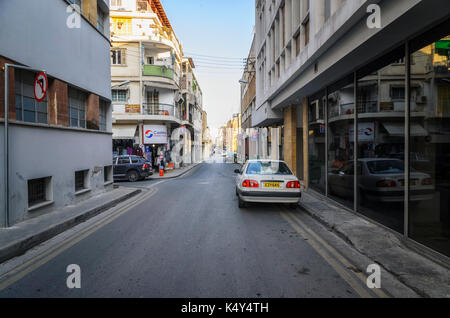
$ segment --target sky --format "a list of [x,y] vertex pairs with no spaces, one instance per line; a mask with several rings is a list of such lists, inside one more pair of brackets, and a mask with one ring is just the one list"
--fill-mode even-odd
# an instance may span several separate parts
[[192,56],[197,67],[194,71],[203,93],[203,109],[208,113],[208,125],[211,130],[212,138],[217,134],[217,129],[224,125],[231,118],[233,113],[240,112],[240,86],[239,81],[243,75],[242,59],[247,58],[253,37],[254,23],[254,0],[160,0],[164,8],[177,37],[181,42],[185,56]]

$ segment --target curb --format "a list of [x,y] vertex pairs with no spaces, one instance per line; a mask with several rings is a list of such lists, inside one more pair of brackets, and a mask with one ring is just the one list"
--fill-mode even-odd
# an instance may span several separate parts
[[174,179],[182,176],[189,172],[195,168],[203,164],[203,162],[194,165],[185,171],[180,174],[176,176],[167,177],[159,178],[149,177],[148,180],[161,180]]
[[[393,269],[392,266],[377,257],[373,258],[374,256],[355,245],[351,238],[346,232],[342,230],[334,223],[323,218],[314,211],[314,208],[304,205],[300,200],[299,207],[315,220],[322,224],[328,229],[353,247],[358,252],[373,260],[381,266],[401,283],[412,290],[421,297],[428,298],[436,297],[430,291],[430,287],[422,284],[414,284],[411,280],[411,274],[399,272]],[[443,266],[429,258],[403,244],[396,246],[399,248],[415,253],[420,257],[422,257],[428,260],[435,265],[445,268]],[[378,226],[368,220],[366,221]]]
[[40,232],[19,240],[17,240],[6,246],[0,248],[0,264],[15,257],[22,255],[30,249],[56,236],[69,229],[94,217],[118,204],[131,198],[142,192],[142,190],[136,190],[125,195],[107,203],[89,210],[86,212],[64,221],[60,223],[51,225],[47,228]]

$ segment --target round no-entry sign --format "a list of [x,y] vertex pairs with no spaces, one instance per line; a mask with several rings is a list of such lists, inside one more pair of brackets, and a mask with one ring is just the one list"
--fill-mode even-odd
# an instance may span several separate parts
[[36,77],[35,79],[34,88],[34,95],[36,102],[40,102],[44,100],[48,89],[48,81],[47,77],[44,72],[40,72]]

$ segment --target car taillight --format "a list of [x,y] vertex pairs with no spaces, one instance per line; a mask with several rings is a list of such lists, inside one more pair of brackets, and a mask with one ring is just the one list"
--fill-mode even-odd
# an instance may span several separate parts
[[431,178],[426,178],[422,180],[422,185],[433,185],[433,179]]
[[293,189],[297,189],[301,188],[301,185],[299,181],[292,181],[287,183],[286,188]]
[[253,180],[244,180],[242,184],[243,187],[246,188],[258,188],[259,186],[258,182]]
[[395,181],[393,180],[381,180],[383,181],[378,181],[376,184],[377,187],[386,187],[384,188],[392,187],[396,187],[397,185]]
[[142,168],[143,169],[148,169],[149,167],[149,165],[148,164],[144,164]]

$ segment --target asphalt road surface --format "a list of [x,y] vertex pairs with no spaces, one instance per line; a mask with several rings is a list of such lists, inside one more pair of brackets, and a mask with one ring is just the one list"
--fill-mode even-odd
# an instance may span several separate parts
[[[282,205],[255,205],[239,210],[235,190],[234,164],[204,163],[181,178],[162,181],[147,181],[131,184],[123,182],[122,186],[141,186],[144,190],[142,194],[78,226],[31,250],[27,254],[0,265],[0,297],[177,297],[188,298],[205,297],[244,298],[293,297],[388,297],[409,292],[394,279],[384,276],[383,289],[373,290],[366,287],[366,268],[371,262],[299,209],[293,211]],[[67,288],[67,266],[75,263],[81,270],[81,289]]]

